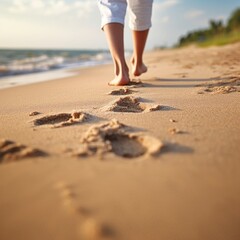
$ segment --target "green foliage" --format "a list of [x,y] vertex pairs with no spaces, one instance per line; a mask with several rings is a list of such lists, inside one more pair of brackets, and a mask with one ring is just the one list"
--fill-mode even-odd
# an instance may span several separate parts
[[191,44],[197,44],[201,46],[220,45],[222,45],[235,42],[240,41],[240,8],[234,11],[230,17],[225,27],[223,23],[221,20],[218,21],[210,19],[209,24],[209,28],[195,31],[192,31],[183,36],[179,39],[179,43],[176,45],[180,47],[185,46]]
[[198,43],[199,46],[203,47],[216,46],[220,46],[232,43],[240,42],[240,32],[234,31],[236,32],[225,33],[217,35],[201,43]]
[[240,8],[239,8],[235,10],[231,16],[228,21],[227,28],[230,30],[236,30],[240,31]]

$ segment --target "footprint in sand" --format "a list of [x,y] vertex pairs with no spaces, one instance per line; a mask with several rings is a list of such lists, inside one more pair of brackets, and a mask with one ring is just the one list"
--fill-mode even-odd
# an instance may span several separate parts
[[109,95],[129,95],[135,93],[133,92],[137,92],[129,88],[125,87],[123,88],[122,88],[110,91],[108,94]]
[[157,156],[160,152],[163,146],[162,142],[156,138],[142,133],[135,133],[133,128],[127,126],[114,119],[103,124],[92,126],[88,130],[83,136],[81,140],[81,145],[79,149],[73,153],[74,156],[85,157],[90,156],[97,155],[101,157],[108,153],[112,153],[118,156],[125,158],[136,158],[144,155]]
[[203,90],[198,92],[198,94],[210,93],[211,94],[226,94],[239,91],[236,87],[228,86],[221,86],[217,87],[208,87],[204,89]]
[[61,113],[50,115],[49,115],[33,120],[33,124],[36,126],[46,125],[50,125],[54,128],[63,127],[72,125],[85,122],[89,117],[89,114],[83,112],[77,111],[75,111],[71,113]]
[[54,184],[54,189],[56,189],[58,191],[62,201],[62,204],[67,212],[69,213],[78,215],[80,217],[84,218],[88,218],[92,216],[92,211],[89,209],[80,205],[78,199],[78,194],[76,194],[76,190],[74,189],[73,185],[68,184],[63,181],[60,181]]
[[79,205],[76,193],[75,192],[73,186],[68,185],[64,182],[60,181],[60,182],[55,183],[54,188],[58,190],[60,194],[64,208],[66,209],[68,213],[77,215],[78,221],[76,225],[76,231],[80,238],[81,239],[92,240],[109,239],[113,239],[114,235],[115,235],[113,231],[110,227],[105,224],[103,224],[99,221],[93,216],[93,212]]
[[58,190],[62,199],[62,201],[63,205],[68,212],[74,213],[78,213],[78,208],[75,203],[74,200],[75,202],[76,195],[73,190],[71,186],[65,183],[66,182],[58,181],[54,186],[54,188]]
[[156,111],[161,109],[161,106],[157,104],[154,104],[144,103],[140,101],[141,99],[137,97],[129,96],[125,97],[120,98],[112,103],[111,103],[103,108],[103,110],[117,112],[129,112],[136,113],[147,112]]
[[26,158],[37,157],[47,155],[43,151],[29,147],[25,146],[25,145],[14,142],[9,140],[1,139],[0,140],[0,163],[4,163],[17,161]]
[[144,87],[144,83],[139,79],[132,79],[129,84],[128,86],[130,86],[132,88]]
[[112,228],[104,224],[102,224],[94,218],[87,218],[79,227],[79,237],[80,235],[81,239],[92,240],[102,240],[106,239],[111,240],[116,239],[116,235]]
[[204,87],[202,90],[198,91],[198,94],[210,93],[211,94],[226,94],[234,92],[240,92],[240,77],[238,76],[234,76],[230,77],[226,80],[215,81],[212,83],[204,83],[196,86],[199,87]]

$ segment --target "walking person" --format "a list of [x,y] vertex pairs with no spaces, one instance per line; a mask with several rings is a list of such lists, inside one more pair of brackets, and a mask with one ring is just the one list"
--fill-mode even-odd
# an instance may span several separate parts
[[101,25],[102,29],[105,33],[110,51],[113,59],[114,67],[114,79],[108,83],[111,85],[118,86],[130,84],[129,71],[128,66],[127,66],[124,54],[124,22],[127,8],[128,6],[129,12],[129,26],[132,31],[133,47],[133,54],[131,58],[131,62],[132,74],[135,76],[139,76],[147,71],[147,67],[145,65],[143,61],[143,54],[149,31],[151,27],[151,22],[152,8],[153,0],[98,0],[98,3],[101,15],[102,20]]

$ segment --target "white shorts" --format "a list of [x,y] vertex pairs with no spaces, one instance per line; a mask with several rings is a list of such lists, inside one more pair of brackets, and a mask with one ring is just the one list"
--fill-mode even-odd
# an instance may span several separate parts
[[98,3],[102,19],[101,24],[102,29],[106,24],[113,23],[119,23],[124,25],[125,18],[127,6],[129,9],[129,25],[130,29],[138,31],[141,31],[146,30],[150,28],[152,24],[151,23],[152,8],[153,0],[98,0]]

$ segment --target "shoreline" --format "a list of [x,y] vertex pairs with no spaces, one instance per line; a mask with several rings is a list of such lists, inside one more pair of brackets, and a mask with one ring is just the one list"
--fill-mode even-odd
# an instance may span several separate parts
[[43,72],[34,73],[22,74],[13,76],[13,75],[10,76],[0,77],[0,90],[24,85],[32,84],[36,83],[49,81],[63,79],[63,78],[72,77],[78,75],[81,71],[83,69],[93,68],[97,66],[106,65],[110,63],[100,63],[102,64],[98,64],[86,66],[81,66],[70,68],[66,68],[51,70]]
[[60,70],[54,70],[46,72],[24,74],[16,76],[9,76],[0,78],[0,90],[9,88],[13,87],[17,87],[19,86],[32,84],[42,82],[48,81],[61,79],[63,78],[70,77],[75,75],[75,73],[72,73],[68,70],[58,69]]
[[56,77],[61,77],[61,73],[66,77],[65,71],[69,71],[77,69],[105,64],[110,63],[111,58],[108,50],[99,49],[99,50],[82,49],[82,50],[63,50],[31,49],[18,49],[20,50],[12,49],[0,49],[0,89],[3,81],[4,81],[4,87],[9,86],[8,81],[12,81],[12,85],[17,84],[18,79],[22,82],[27,82],[21,79],[25,77],[32,82],[36,79],[36,81],[47,80],[47,78],[53,79],[56,72]]

